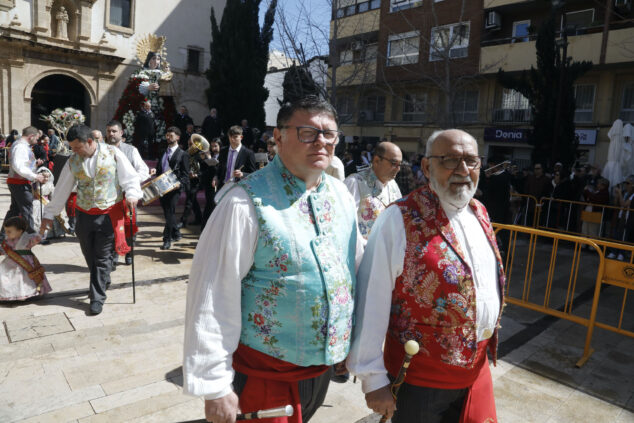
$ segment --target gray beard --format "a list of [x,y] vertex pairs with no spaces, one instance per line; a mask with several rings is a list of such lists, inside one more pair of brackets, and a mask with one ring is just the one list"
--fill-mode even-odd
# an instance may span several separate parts
[[469,187],[461,187],[457,193],[452,192],[448,182],[448,186],[444,187],[439,183],[432,170],[430,176],[430,185],[433,190],[438,196],[441,202],[447,203],[459,209],[462,209],[467,206],[475,194],[477,186],[471,182]]

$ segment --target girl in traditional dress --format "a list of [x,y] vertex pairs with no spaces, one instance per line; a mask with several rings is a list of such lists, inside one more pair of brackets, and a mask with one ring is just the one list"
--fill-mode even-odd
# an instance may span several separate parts
[[25,219],[19,215],[5,220],[4,225],[6,239],[0,245],[0,255],[7,255],[0,263],[0,301],[24,300],[33,296],[43,295],[51,290],[43,268],[31,251],[32,247],[41,241],[41,237],[38,233],[30,234],[26,233],[27,224]]

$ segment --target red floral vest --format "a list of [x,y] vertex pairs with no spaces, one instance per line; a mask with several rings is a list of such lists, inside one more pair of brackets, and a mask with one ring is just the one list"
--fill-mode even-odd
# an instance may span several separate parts
[[[442,367],[443,372],[462,372],[475,368],[477,350],[475,289],[471,271],[464,258],[464,254],[449,221],[436,196],[428,186],[424,186],[395,203],[402,212],[407,240],[403,272],[396,280],[392,298],[392,305],[384,356],[387,369],[392,375],[399,370],[404,354],[402,344],[412,338],[420,344],[420,352],[413,360],[408,373],[424,373],[431,367]],[[469,204],[477,217],[494,251],[498,264],[498,280],[503,298],[505,277],[494,233],[485,207],[475,199]],[[495,360],[497,345],[497,328],[489,342],[481,344],[489,346]]]

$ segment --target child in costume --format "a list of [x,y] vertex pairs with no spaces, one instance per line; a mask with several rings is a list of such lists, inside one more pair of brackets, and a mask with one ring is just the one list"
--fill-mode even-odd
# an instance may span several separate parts
[[44,269],[31,251],[32,247],[41,241],[41,237],[38,233],[30,234],[26,233],[27,224],[25,219],[19,215],[7,219],[4,223],[6,238],[0,245],[0,255],[7,255],[0,263],[0,301],[8,301],[23,300],[50,292],[51,288],[45,274]]

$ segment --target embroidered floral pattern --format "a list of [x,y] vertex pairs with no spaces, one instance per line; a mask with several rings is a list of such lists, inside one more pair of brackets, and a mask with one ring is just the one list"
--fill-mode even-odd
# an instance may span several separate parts
[[391,203],[402,197],[396,184],[391,181],[381,188],[379,187],[377,177],[370,167],[352,176],[357,181],[360,198],[358,210],[358,224],[360,232],[366,240],[368,238],[372,227],[381,212]]
[[101,209],[105,209],[120,200],[122,196],[117,177],[115,154],[111,147],[104,144],[98,144],[97,159],[95,177],[91,177],[85,172],[83,164],[84,159],[77,154],[73,154],[69,160],[70,164],[70,168],[77,181],[77,191],[82,194],[77,196],[77,205],[86,210],[96,207]]

